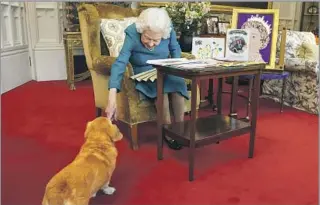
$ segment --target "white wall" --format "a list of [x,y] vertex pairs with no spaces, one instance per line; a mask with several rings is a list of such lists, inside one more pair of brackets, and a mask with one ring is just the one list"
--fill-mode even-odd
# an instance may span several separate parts
[[31,70],[29,64],[28,40],[27,35],[24,3],[22,2],[11,3],[7,2],[1,2],[1,10],[0,14],[1,22],[1,35],[1,94],[6,92],[31,80],[32,80],[31,74]]
[[[67,80],[66,67],[63,40],[63,17],[62,2],[22,2],[16,3],[2,2],[1,5],[1,93],[5,92],[33,79],[37,81],[62,80]],[[280,23],[279,28],[286,27],[295,30],[299,30],[301,7],[301,2],[273,2],[273,8],[280,8]],[[74,53],[79,55],[83,54],[82,50],[79,50]],[[29,64],[29,56],[30,57],[31,67]],[[132,4],[132,7],[136,7],[136,4]]]
[[63,17],[62,2],[27,2],[27,16],[29,28],[30,40],[30,51],[31,55],[32,67],[33,78],[38,81],[61,80],[66,80],[67,77],[66,72],[66,68],[64,48],[63,41]]
[[287,1],[289,2],[273,2],[273,8],[275,9],[279,9],[279,30],[282,30],[283,26],[284,27],[291,30],[299,30],[301,17],[302,2],[291,2]]

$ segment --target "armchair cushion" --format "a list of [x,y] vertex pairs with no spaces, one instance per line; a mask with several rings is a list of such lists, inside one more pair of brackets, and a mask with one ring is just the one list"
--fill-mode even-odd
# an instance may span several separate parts
[[125,36],[124,30],[130,25],[135,22],[136,22],[137,18],[135,17],[128,17],[130,18],[119,19],[121,20],[115,19],[101,19],[101,25],[100,23],[101,31],[102,35],[107,45],[111,57],[117,57],[119,54],[122,48],[124,42]]
[[[294,31],[288,30],[287,32],[286,39],[285,50],[286,50],[285,54],[285,58],[298,58],[299,48],[301,48],[301,47],[303,43],[304,42],[312,44],[316,44],[316,42],[314,34],[310,32],[306,32]],[[283,32],[279,32],[278,38],[277,41],[277,57],[279,57],[280,49],[281,37],[281,33]]]
[[319,60],[319,47],[318,45],[307,42],[303,42],[301,46],[301,47],[298,48],[298,52],[297,53],[299,58],[303,58],[307,60]]

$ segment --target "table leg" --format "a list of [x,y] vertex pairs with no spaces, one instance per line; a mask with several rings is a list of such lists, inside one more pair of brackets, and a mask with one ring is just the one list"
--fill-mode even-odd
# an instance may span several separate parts
[[67,75],[67,81],[70,90],[74,90],[76,89],[74,83],[74,58],[73,54],[72,43],[67,40],[65,40],[65,55],[66,59]]
[[213,79],[209,79],[208,92],[207,100],[208,100],[211,106],[213,106],[213,102],[214,104],[213,99]]
[[158,133],[157,142],[157,152],[158,160],[162,160],[163,158],[163,137],[164,133],[163,126],[163,111],[162,113],[163,107],[163,80],[164,74],[161,72],[157,71],[157,112],[157,135]]
[[254,153],[254,147],[256,130],[257,118],[257,113],[259,100],[260,90],[260,78],[261,72],[260,72],[256,74],[255,73],[253,85],[254,85],[254,90],[253,95],[251,101],[251,128],[249,146],[249,158],[252,158]]
[[197,80],[198,79],[194,78],[192,80],[192,86],[191,109],[191,119],[190,124],[191,122],[190,135],[189,156],[189,181],[193,181],[194,179],[194,174],[195,148],[195,141],[196,123],[197,113],[196,109],[197,93]]
[[218,81],[218,86],[217,101],[217,113],[220,114],[222,113],[222,98],[223,82],[223,78],[219,78]]
[[239,77],[238,76],[234,76],[233,79],[232,88],[231,99],[230,108],[230,112],[229,116],[231,117],[235,117],[237,116],[237,112],[235,107],[236,103],[237,96],[238,92],[238,81]]
[[210,103],[211,106],[213,111],[216,111],[217,109],[216,104],[215,104],[213,99],[214,91],[214,83],[213,79],[209,79],[209,83],[208,96],[207,98]]
[[245,119],[249,121],[250,119],[250,108],[252,95],[253,79],[251,78],[250,77],[249,82],[248,94],[247,101],[246,116],[246,118]]

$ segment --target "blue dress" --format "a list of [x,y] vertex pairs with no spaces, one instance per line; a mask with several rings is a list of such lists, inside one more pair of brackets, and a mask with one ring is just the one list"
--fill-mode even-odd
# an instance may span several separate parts
[[[132,65],[134,74],[138,74],[145,71],[149,70],[154,68],[145,62],[148,60],[159,59],[164,59],[169,57],[169,54],[173,58],[181,58],[181,51],[179,43],[177,41],[176,34],[173,28],[170,35],[169,39],[162,39],[159,45],[155,47],[153,51],[148,50],[141,42],[141,34],[137,32],[135,23],[128,26],[125,30],[126,35],[123,46],[118,57],[111,67],[111,75],[109,81],[109,88],[116,88],[119,93],[121,89],[121,84],[126,67],[129,61]],[[164,93],[177,92],[187,99],[189,99],[188,93],[186,84],[183,78],[170,75],[166,75],[164,78]],[[157,95],[156,82],[136,82],[136,89],[145,96],[152,99],[156,98]]]

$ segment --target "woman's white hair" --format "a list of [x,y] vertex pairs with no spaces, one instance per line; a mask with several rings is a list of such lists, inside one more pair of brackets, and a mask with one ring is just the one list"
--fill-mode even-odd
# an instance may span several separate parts
[[154,32],[162,32],[163,34],[162,39],[166,39],[170,37],[171,27],[171,20],[166,10],[162,8],[149,8],[147,9],[142,11],[138,18],[136,22],[136,26],[138,33],[142,33],[146,30],[150,30]]

